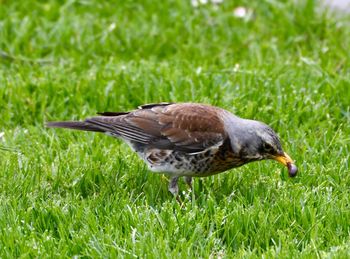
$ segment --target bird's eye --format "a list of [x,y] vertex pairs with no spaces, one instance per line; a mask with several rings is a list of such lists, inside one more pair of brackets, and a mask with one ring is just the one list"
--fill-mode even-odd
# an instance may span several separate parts
[[263,145],[265,151],[269,152],[274,150],[273,146],[269,145],[271,144],[265,143]]

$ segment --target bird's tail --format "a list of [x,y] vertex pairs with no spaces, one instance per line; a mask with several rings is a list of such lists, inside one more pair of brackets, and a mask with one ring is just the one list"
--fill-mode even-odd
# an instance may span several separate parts
[[97,126],[85,121],[79,122],[81,121],[60,121],[58,122],[48,122],[46,123],[46,127],[55,128],[65,128],[77,130],[88,131],[100,132],[104,132],[106,131]]

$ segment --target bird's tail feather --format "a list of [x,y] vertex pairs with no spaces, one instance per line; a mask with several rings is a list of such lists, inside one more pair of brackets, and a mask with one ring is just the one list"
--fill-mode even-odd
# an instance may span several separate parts
[[61,121],[59,122],[47,122],[46,125],[47,127],[54,128],[65,128],[77,130],[88,131],[100,132],[104,132],[106,131],[97,126],[87,122],[71,121]]

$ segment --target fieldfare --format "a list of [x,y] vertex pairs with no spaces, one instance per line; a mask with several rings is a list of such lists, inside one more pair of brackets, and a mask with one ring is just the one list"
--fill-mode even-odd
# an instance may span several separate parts
[[47,127],[66,128],[87,131],[101,132],[114,137],[123,139],[145,162],[149,166],[150,170],[159,173],[164,173],[170,176],[169,191],[177,197],[178,191],[178,178],[184,176],[187,184],[191,185],[192,177],[204,177],[220,173],[232,168],[241,166],[250,162],[267,159],[274,159],[286,166],[291,177],[296,176],[297,168],[292,159],[283,150],[277,134],[268,126],[262,122],[240,118],[225,110],[217,107],[202,104],[188,103],[160,103],[158,104],[148,104],[141,106],[137,109],[129,112],[109,112],[97,113],[101,116],[89,118],[83,121],[74,121],[52,122],[47,123]]

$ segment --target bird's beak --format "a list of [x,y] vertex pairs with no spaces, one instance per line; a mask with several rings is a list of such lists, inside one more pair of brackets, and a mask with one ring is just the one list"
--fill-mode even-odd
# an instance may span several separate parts
[[292,177],[296,176],[298,170],[294,162],[287,153],[283,152],[285,153],[281,154],[271,157],[275,160],[281,163],[287,167],[288,168],[289,176]]
[[284,152],[283,154],[279,154],[275,156],[273,156],[273,159],[281,163],[286,166],[287,166],[288,162],[289,163],[293,164],[294,163],[293,161],[288,154]]

